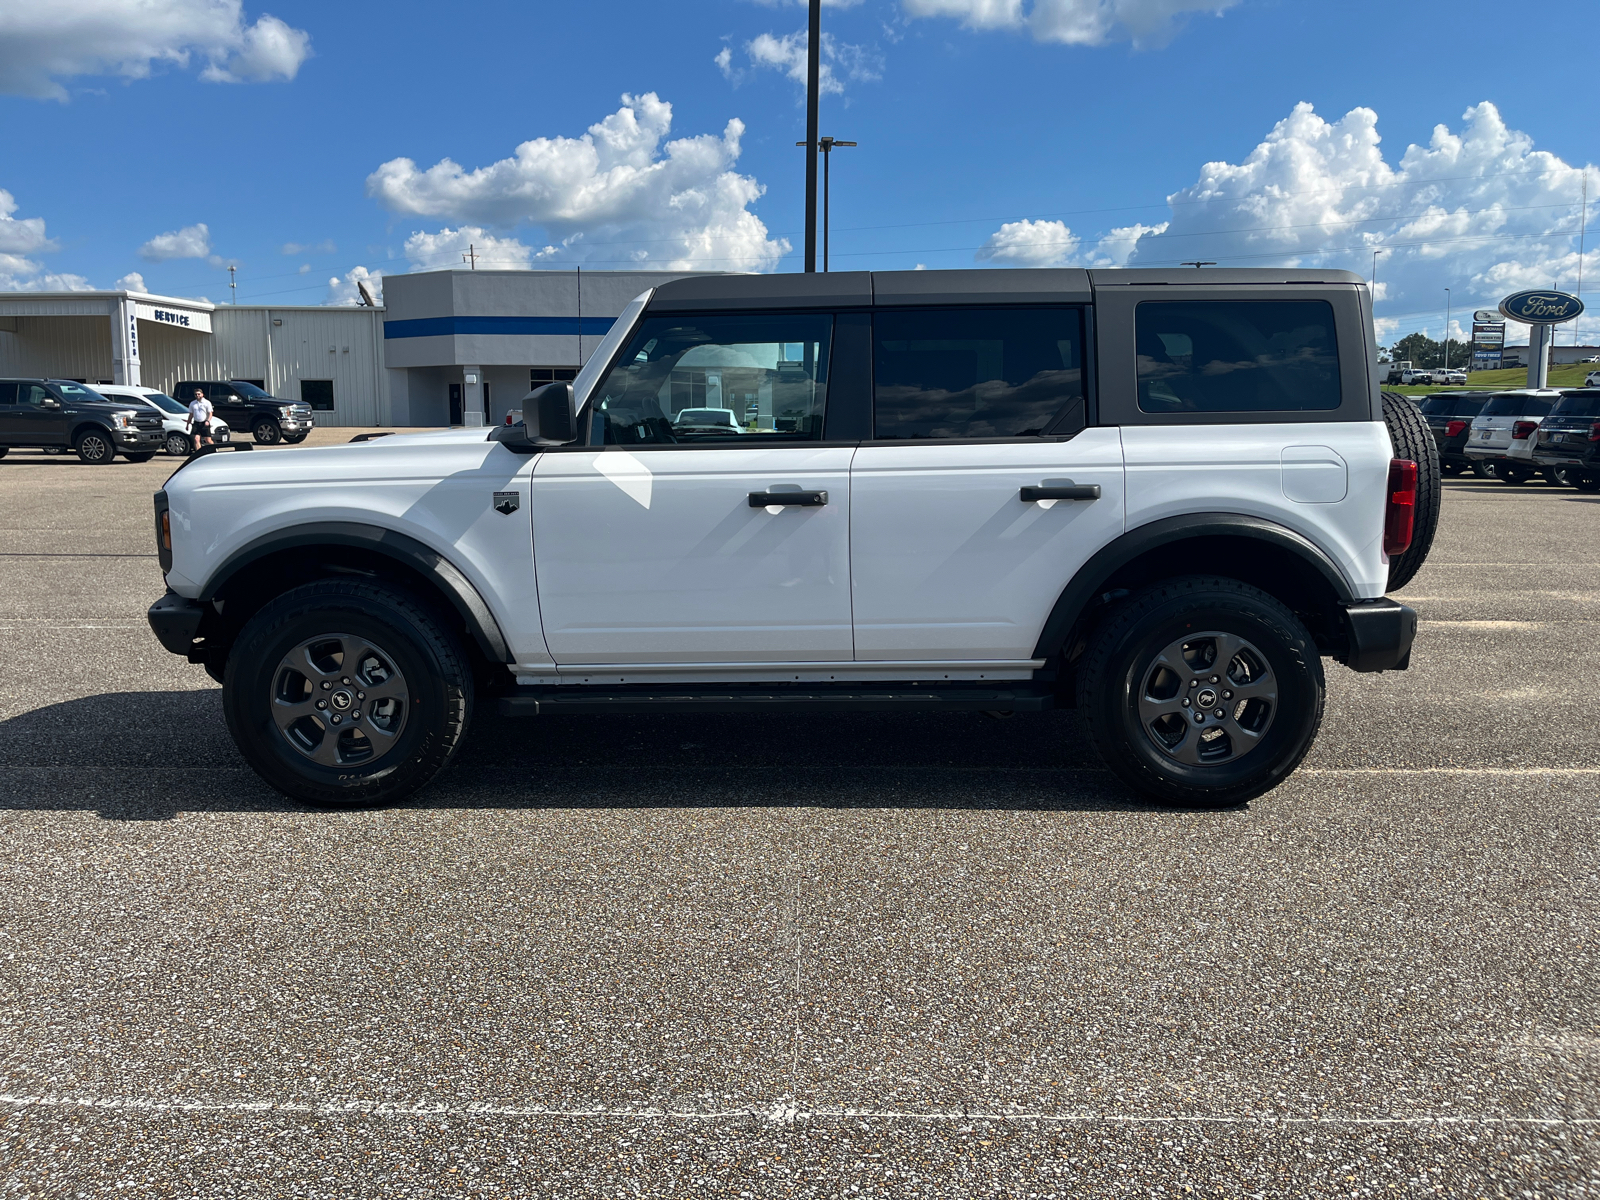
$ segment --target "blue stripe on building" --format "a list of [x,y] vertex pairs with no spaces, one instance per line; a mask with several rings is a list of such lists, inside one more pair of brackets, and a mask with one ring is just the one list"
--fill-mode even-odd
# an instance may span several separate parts
[[384,325],[384,339],[443,336],[478,335],[586,335],[603,336],[613,326],[614,318],[553,316],[533,317],[489,316],[451,316],[405,320],[385,320]]

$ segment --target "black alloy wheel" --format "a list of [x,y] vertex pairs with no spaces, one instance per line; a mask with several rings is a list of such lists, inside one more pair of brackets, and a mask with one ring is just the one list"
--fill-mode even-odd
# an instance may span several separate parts
[[458,637],[428,606],[406,593],[377,584],[339,580],[305,584],[273,600],[246,624],[231,650],[223,675],[224,714],[235,742],[250,765],[270,786],[296,799],[319,804],[366,804],[396,801],[427,784],[450,762],[463,740],[471,715],[474,679]]
[[98,429],[90,429],[80,434],[74,445],[75,451],[81,462],[91,465],[106,465],[114,461],[116,454],[114,442],[109,432]]
[[1480,478],[1493,479],[1496,475],[1496,467],[1494,463],[1480,460],[1475,460],[1472,466],[1472,473]]
[[1318,651],[1309,633],[1289,609],[1265,592],[1235,580],[1213,577],[1184,577],[1155,585],[1129,598],[1094,632],[1078,672],[1078,701],[1094,744],[1108,769],[1135,791],[1158,801],[1194,807],[1224,807],[1248,801],[1278,785],[1304,757],[1315,739],[1324,707],[1324,680]]
[[252,435],[256,443],[267,445],[274,445],[283,440],[281,428],[276,422],[269,419],[263,419],[256,422],[252,427]]

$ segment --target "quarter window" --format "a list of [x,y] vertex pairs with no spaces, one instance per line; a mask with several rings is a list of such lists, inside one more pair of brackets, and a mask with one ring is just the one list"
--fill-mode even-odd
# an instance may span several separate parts
[[924,309],[879,311],[874,317],[874,436],[879,439],[972,439],[1034,436],[1049,432],[1076,433],[1084,427],[1081,310],[1067,307]]
[[1147,413],[1301,411],[1338,409],[1341,395],[1333,307],[1324,300],[1286,301],[1141,302],[1136,309],[1137,384],[1139,409]]
[[590,444],[694,444],[748,446],[779,441],[816,440],[821,438],[833,320],[831,315],[800,314],[751,316],[721,315],[649,318],[642,323],[591,400]]

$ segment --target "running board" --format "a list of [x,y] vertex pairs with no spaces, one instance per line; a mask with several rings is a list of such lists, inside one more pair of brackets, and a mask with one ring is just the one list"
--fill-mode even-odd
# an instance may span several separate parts
[[679,711],[726,712],[761,710],[806,711],[877,711],[903,709],[930,711],[1042,711],[1055,707],[1053,693],[1034,685],[1011,688],[944,686],[843,687],[736,685],[714,688],[703,685],[642,686],[616,688],[568,687],[554,688],[519,688],[499,699],[499,712],[507,716],[607,713],[630,714]]

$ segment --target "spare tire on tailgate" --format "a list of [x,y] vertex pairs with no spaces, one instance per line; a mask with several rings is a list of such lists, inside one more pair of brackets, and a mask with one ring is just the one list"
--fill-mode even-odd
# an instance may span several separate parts
[[1396,458],[1411,459],[1417,463],[1418,477],[1413,536],[1409,547],[1404,553],[1391,559],[1387,590],[1393,591],[1408,584],[1423,565],[1431,548],[1439,518],[1442,496],[1442,478],[1437,445],[1425,419],[1413,401],[1398,393],[1385,391],[1381,393],[1384,419]]

